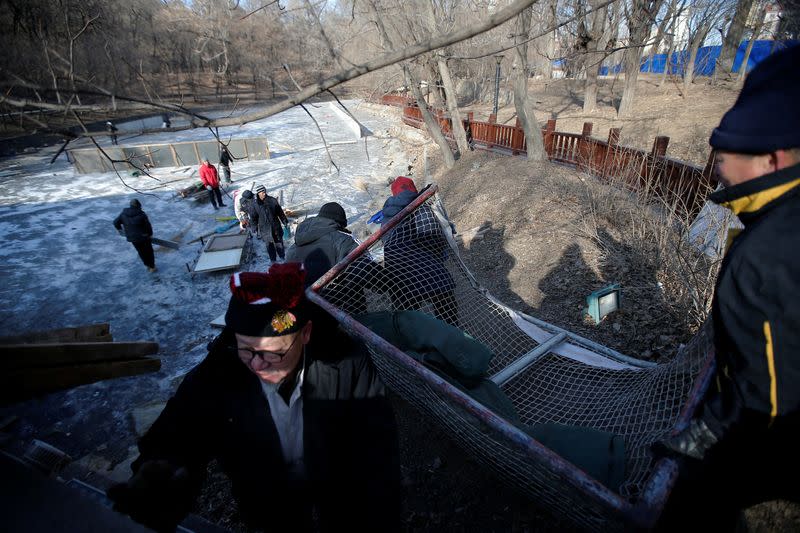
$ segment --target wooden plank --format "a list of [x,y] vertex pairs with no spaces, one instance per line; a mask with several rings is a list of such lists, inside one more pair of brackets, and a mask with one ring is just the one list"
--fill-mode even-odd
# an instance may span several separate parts
[[0,368],[7,370],[30,368],[50,367],[60,365],[71,365],[104,361],[123,360],[157,353],[159,348],[158,342],[101,342],[99,343],[83,343],[21,344],[0,346]]
[[0,337],[0,345],[11,344],[32,344],[74,342],[108,342],[112,341],[112,337],[110,333],[110,327],[108,323],[102,323],[89,325],[48,330],[26,333],[21,335],[4,337]]
[[25,400],[40,395],[99,381],[159,371],[162,362],[157,358],[147,357],[120,361],[104,362],[73,366],[27,369],[4,373],[0,374],[0,403],[8,403]]
[[152,243],[160,246],[165,247],[176,250],[179,249],[180,244],[176,242],[168,240],[151,237]]

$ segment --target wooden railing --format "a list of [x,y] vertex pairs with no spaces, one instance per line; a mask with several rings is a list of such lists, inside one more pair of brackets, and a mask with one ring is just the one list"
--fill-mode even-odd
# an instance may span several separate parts
[[383,95],[380,100],[381,104],[402,107],[413,104],[414,99],[406,96],[398,95]]
[[[706,195],[717,185],[713,170],[713,152],[704,168],[685,162],[665,157],[670,138],[662,136],[656,137],[650,152],[619,145],[620,129],[612,127],[606,142],[592,137],[592,123],[584,123],[583,130],[580,134],[555,131],[556,120],[548,120],[542,132],[545,151],[550,160],[573,165],[579,170],[588,172],[600,179],[620,181],[632,189],[647,189],[672,201],[679,198],[689,210],[696,212],[701,207]],[[474,121],[472,113],[467,113],[467,118],[462,121],[471,147],[508,155],[526,154],[527,147],[524,131],[518,120],[515,125],[497,124],[495,117],[491,114],[488,122]],[[408,98],[409,104],[403,108],[403,123],[419,128],[425,127],[420,109]],[[450,143],[455,146],[451,120],[446,112],[431,107],[432,114]]]

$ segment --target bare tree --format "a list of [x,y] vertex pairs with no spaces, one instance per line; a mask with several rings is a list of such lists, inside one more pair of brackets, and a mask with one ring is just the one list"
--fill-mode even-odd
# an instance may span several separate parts
[[517,16],[514,37],[516,45],[515,52],[515,61],[517,66],[514,78],[514,99],[516,112],[525,133],[527,148],[527,159],[537,161],[543,160],[546,156],[540,127],[528,98],[528,89],[527,84],[528,80],[527,43],[531,26],[532,8],[528,8]]
[[[447,57],[444,51],[440,51],[436,56],[436,64],[445,94],[445,102],[451,119],[452,129],[458,150],[461,155],[468,153],[469,147],[458,106],[458,99],[456,91],[447,62]],[[424,11],[427,17],[428,30],[432,34],[436,32],[438,28],[451,28],[454,21],[453,13],[446,12],[448,6],[442,5],[436,6],[433,0],[422,0],[425,7]]]
[[699,49],[705,41],[713,27],[726,16],[731,6],[730,2],[714,0],[694,0],[689,7],[687,25],[689,34],[688,41],[688,56],[685,64],[683,90],[685,96],[688,92],[694,79],[695,64]]
[[688,0],[671,0],[672,14],[668,29],[665,34],[668,43],[665,61],[665,66],[660,78],[659,87],[663,86],[671,68],[673,53],[675,49],[677,24],[685,10]]
[[583,111],[587,114],[594,112],[596,108],[598,71],[605,55],[605,49],[610,33],[606,20],[608,16],[608,6],[598,7],[600,0],[589,0],[591,11],[585,24],[587,28],[586,33],[587,39],[586,76],[584,90],[584,98]]
[[755,0],[738,0],[735,9],[731,22],[724,37],[720,54],[717,60],[716,69],[718,73],[724,76],[728,76],[732,72],[734,60],[745,30],[746,25]]
[[631,6],[626,6],[626,14],[629,36],[627,47],[624,54],[625,82],[623,94],[618,111],[618,116],[627,117],[632,113],[638,76],[640,69],[643,47],[649,36],[653,24],[664,0],[632,0]]
[[749,59],[754,43],[760,34],[764,24],[765,15],[764,11],[765,7],[760,6],[756,14],[755,21],[743,59],[738,72],[738,83],[743,83],[746,76]]

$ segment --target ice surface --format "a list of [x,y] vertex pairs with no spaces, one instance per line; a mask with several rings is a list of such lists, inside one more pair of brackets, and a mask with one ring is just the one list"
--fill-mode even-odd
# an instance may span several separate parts
[[[161,345],[162,371],[156,374],[101,382],[15,406],[14,411],[23,421],[20,437],[40,436],[78,458],[102,443],[118,438],[120,450],[132,443],[132,422],[128,413],[137,405],[167,398],[183,374],[205,356],[205,344],[218,332],[208,324],[227,307],[229,271],[190,275],[185,264],[195,261],[203,244],[182,245],[178,251],[155,247],[158,273],[152,274],[142,265],[133,247],[118,235],[111,222],[133,198],[138,198],[153,224],[155,236],[184,243],[219,226],[214,217],[233,214],[231,197],[223,196],[227,207],[214,211],[211,205],[177,197],[175,192],[199,180],[191,171],[181,172],[182,167],[154,169],[156,179],[114,173],[76,174],[63,155],[52,165],[48,164],[57,147],[0,161],[0,335],[108,321],[115,340],[153,340]],[[365,220],[370,196],[354,182],[385,184],[387,177],[403,173],[409,163],[398,140],[372,137],[359,140],[344,116],[333,111],[329,103],[306,105],[317,120],[328,142],[339,172],[330,164],[316,128],[304,111],[297,107],[265,120],[218,130],[221,138],[264,136],[269,140],[272,160],[232,163],[234,185],[224,186],[230,194],[237,188],[263,183],[273,196],[282,192],[284,207],[302,206],[313,214],[324,202],[341,202],[351,223]],[[214,137],[208,129],[138,136],[125,134],[127,128],[142,125],[119,123],[121,144],[209,139]],[[351,101],[344,104],[374,133],[388,130],[391,119],[368,115]],[[255,242],[255,258],[243,270],[267,269],[269,263],[264,243]],[[146,192],[138,195],[124,184]],[[173,118],[173,125],[180,125],[183,119]]]

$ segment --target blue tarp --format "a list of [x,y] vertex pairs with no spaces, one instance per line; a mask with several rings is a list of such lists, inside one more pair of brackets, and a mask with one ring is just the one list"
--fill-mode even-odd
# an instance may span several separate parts
[[[753,45],[748,61],[747,72],[767,57],[775,50],[787,47],[800,45],[800,41],[794,40],[785,41],[757,40]],[[716,66],[716,61],[721,51],[721,46],[708,46],[699,48],[694,67],[694,75],[709,76],[713,74]],[[656,54],[651,57],[645,57],[642,61],[640,72],[663,73],[667,62],[666,54]],[[689,54],[687,50],[672,53],[668,74],[683,75]],[[738,48],[734,61],[733,72],[738,71],[743,60],[749,41],[743,41]],[[600,75],[616,74],[622,71],[622,63],[612,67],[602,66],[599,71]]]

